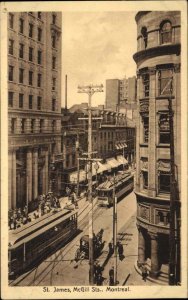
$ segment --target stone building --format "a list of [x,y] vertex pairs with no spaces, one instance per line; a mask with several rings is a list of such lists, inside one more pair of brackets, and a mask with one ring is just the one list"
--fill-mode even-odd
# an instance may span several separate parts
[[180,189],[181,174],[180,171],[181,120],[180,71],[181,64],[180,55],[181,40],[180,35],[180,12],[176,11],[143,11],[137,13],[136,17],[137,29],[137,51],[133,57],[137,65],[137,99],[138,111],[137,118],[136,169],[136,187],[135,191],[137,200],[137,223],[139,235],[138,250],[138,268],[145,262],[149,265],[150,272],[150,276],[156,278],[165,270],[168,272],[170,246],[169,242],[170,226],[170,200],[171,164],[170,145],[171,139],[169,123],[169,98],[172,104],[173,116],[174,146],[176,173],[176,179],[179,190],[179,197],[181,200]]
[[15,12],[8,14],[8,119],[9,175],[9,208],[21,207],[26,204],[28,204],[40,194],[49,192],[49,167],[51,162],[60,163],[62,158],[61,154],[61,24],[62,20],[61,13],[54,12]]
[[125,104],[131,104],[136,102],[136,76],[134,76],[127,78],[126,77],[122,79],[107,79],[106,82],[106,96],[105,107],[106,109],[117,110],[121,106],[125,106]]

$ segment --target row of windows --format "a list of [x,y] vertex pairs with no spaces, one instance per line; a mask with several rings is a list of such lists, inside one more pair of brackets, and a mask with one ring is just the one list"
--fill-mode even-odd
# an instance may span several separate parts
[[[170,193],[170,173],[168,173],[160,172],[158,178],[158,184],[159,192],[164,193]],[[143,181],[143,187],[144,189],[148,189],[148,172],[146,171],[142,171]]]
[[[164,20],[160,25],[159,33],[160,35],[160,44],[172,43],[172,25],[170,21],[168,20]],[[142,27],[141,32],[142,37],[143,41],[143,47],[146,49],[148,45],[148,34],[147,29],[146,27]]]
[[[17,120],[16,118],[12,118],[10,121],[10,133],[36,133],[36,129],[38,134],[44,132],[44,119],[40,119],[39,123],[39,127],[38,129],[36,128],[37,124],[36,119],[31,119],[30,126],[30,128],[28,128],[27,120],[26,118],[22,118],[21,121],[20,132],[18,132],[17,127]],[[45,127],[45,132],[55,132],[56,128],[56,120],[52,120],[50,125],[49,126],[47,131]]]
[[[164,114],[160,114],[159,121],[158,126],[159,124],[159,143],[168,144],[170,144],[170,136],[169,119],[169,114],[165,113]],[[144,143],[148,143],[149,135],[149,116],[146,115],[142,117],[143,127],[143,141]]]
[[[26,54],[24,50],[25,45],[23,43],[19,43],[19,58],[29,60],[27,61],[33,62],[34,60],[34,49],[33,47],[29,47],[28,52],[28,57],[26,57]],[[8,50],[10,55],[14,55],[14,40],[10,39],[9,40],[9,48]],[[41,50],[37,50],[37,59],[36,63],[41,65],[42,63],[42,52]]]
[[[158,96],[167,95],[173,94],[173,70],[171,69],[165,69],[161,70],[158,70],[157,73],[157,78],[158,92]],[[150,91],[150,77],[149,73],[146,73],[142,75],[143,94],[142,96],[145,97],[149,97]]]
[[[19,76],[18,83],[25,84],[25,78],[26,80],[25,73],[27,71],[22,68],[19,68]],[[28,73],[28,85],[33,86],[34,84],[34,75],[35,73],[33,71],[29,70]],[[9,72],[8,77],[9,81],[14,81],[14,67],[10,65],[9,66]],[[37,73],[37,78],[36,86],[38,87],[42,87],[42,75],[41,73]],[[56,88],[56,77],[52,77],[52,90],[55,90]]]
[[[14,105],[14,92],[10,91],[8,93],[8,105],[9,107],[13,107]],[[34,97],[33,95],[29,95],[28,98],[28,107],[29,109],[33,109],[34,107]],[[19,105],[18,103],[19,108],[23,108],[24,106],[24,95],[23,93],[19,93]],[[37,110],[41,110],[42,106],[42,98],[41,96],[37,96]],[[56,109],[56,99],[52,99],[52,108],[51,106],[52,111],[55,111]]]
[[[14,29],[14,14],[10,13],[9,14],[9,28]],[[37,15],[38,19],[42,19],[42,13],[41,12],[37,12]],[[34,13],[30,12],[28,13],[32,14]],[[22,27],[23,26],[23,22],[19,22],[22,23]]]

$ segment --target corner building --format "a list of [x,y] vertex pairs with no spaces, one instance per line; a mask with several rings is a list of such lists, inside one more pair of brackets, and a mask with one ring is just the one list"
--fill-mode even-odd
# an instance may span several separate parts
[[47,193],[49,189],[49,163],[56,161],[56,157],[60,157],[61,147],[61,21],[61,13],[54,12],[16,12],[8,14],[8,123],[8,147],[9,171],[8,175],[9,187],[9,208],[22,207],[38,197],[38,195]]
[[179,199],[181,199],[180,182],[181,181],[180,164],[181,127],[180,126],[181,121],[180,72],[180,45],[180,12],[176,11],[143,11],[137,13],[136,17],[137,29],[137,51],[133,57],[137,65],[137,103],[138,107],[137,118],[136,166],[136,186],[135,190],[137,201],[137,225],[139,234],[138,249],[138,260],[137,265],[139,269],[145,262],[149,267],[151,277],[157,278],[162,270],[168,271],[169,255],[170,211],[170,176],[171,171],[169,113],[169,109],[168,98],[171,98],[173,114],[174,146],[176,173],[176,178],[179,190]]

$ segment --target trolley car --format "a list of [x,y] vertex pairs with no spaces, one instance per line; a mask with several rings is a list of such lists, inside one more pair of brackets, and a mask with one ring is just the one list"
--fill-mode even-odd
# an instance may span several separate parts
[[114,192],[118,200],[119,200],[128,193],[133,190],[134,184],[134,175],[130,173],[132,172],[127,172],[125,173],[121,173],[112,178],[107,180],[99,185],[97,188],[97,193],[98,205],[103,206],[109,206],[113,205]]
[[76,235],[77,231],[77,212],[64,209],[59,209],[59,211],[50,213],[43,216],[15,230],[9,232],[9,243],[8,247],[9,257],[9,277],[14,276],[23,272],[27,268],[38,261],[39,261],[55,249],[57,248],[57,246],[63,245]]

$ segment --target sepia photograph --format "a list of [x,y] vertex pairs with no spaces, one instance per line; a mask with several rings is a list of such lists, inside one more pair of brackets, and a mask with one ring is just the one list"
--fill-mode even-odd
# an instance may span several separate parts
[[187,298],[187,37],[187,1],[75,1],[1,3],[1,194],[1,243],[1,283],[2,299],[74,299],[177,298]]

